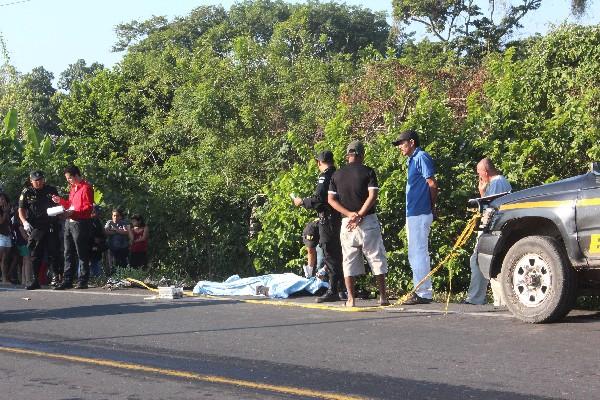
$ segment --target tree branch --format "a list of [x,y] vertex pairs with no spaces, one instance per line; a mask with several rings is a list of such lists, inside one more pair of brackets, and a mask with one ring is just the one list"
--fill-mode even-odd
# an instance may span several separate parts
[[428,18],[430,22],[428,22],[422,19],[415,17],[411,17],[411,20],[421,23],[427,26],[437,38],[446,43],[448,41],[443,37],[442,37],[435,27],[429,16]]

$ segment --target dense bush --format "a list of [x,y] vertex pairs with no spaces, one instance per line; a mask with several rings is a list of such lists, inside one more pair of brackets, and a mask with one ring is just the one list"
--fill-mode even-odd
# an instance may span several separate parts
[[[338,114],[328,125],[324,137],[314,148],[330,147],[335,151],[336,161],[341,162],[345,144],[352,139],[359,138],[368,142],[366,163],[377,170],[381,188],[378,207],[391,268],[388,279],[393,290],[402,291],[411,285],[404,230],[405,161],[389,143],[398,131],[413,127],[422,133],[424,147],[436,160],[441,191],[440,218],[433,224],[431,238],[432,263],[443,258],[467,220],[466,199],[476,196],[475,163],[486,154],[494,159],[516,188],[527,187],[585,172],[591,160],[598,159],[599,112],[598,91],[592,83],[600,78],[598,58],[599,27],[563,26],[535,43],[524,59],[515,60],[514,49],[489,57],[480,68],[465,71],[458,68],[440,68],[434,63],[411,68],[411,59],[402,58],[379,61],[366,65],[359,76],[342,92]],[[299,190],[304,196],[310,192],[316,171],[305,163],[279,175],[264,191],[271,201],[260,211],[264,230],[250,245],[256,254],[255,264],[259,270],[285,269],[302,264],[297,241],[292,240],[308,217],[308,213],[293,211],[286,193]],[[470,248],[449,266],[455,278],[453,290],[465,289],[468,284],[468,258]],[[434,279],[435,289],[447,289],[449,275],[443,274]]]
[[[49,104],[57,106],[58,129],[43,137],[25,112],[19,124],[7,106],[25,89],[16,76],[0,81],[0,111],[8,117],[2,134],[1,179],[13,197],[32,167],[46,168],[51,180],[62,185],[61,166],[73,160],[103,194],[106,206],[125,205],[128,211],[145,214],[151,227],[152,268],[165,275],[214,279],[224,278],[233,273],[248,274],[298,270],[304,259],[299,238],[303,225],[314,215],[291,206],[290,193],[306,196],[312,192],[318,172],[312,159],[316,151],[331,148],[339,165],[348,141],[358,138],[367,142],[367,164],[376,169],[381,184],[378,207],[391,267],[389,283],[396,292],[411,286],[404,231],[405,161],[389,142],[406,127],[421,131],[424,147],[436,160],[441,191],[440,217],[433,225],[430,245],[434,263],[442,258],[467,220],[466,199],[476,195],[475,163],[486,154],[493,157],[517,189],[584,172],[590,160],[600,158],[600,93],[595,84],[600,79],[600,27],[564,26],[521,47],[488,56],[480,65],[456,63],[457,56],[431,43],[396,43],[384,15],[360,8],[314,2],[292,5],[277,1],[259,0],[239,3],[227,11],[220,7],[200,7],[185,17],[169,22],[160,18],[119,27],[118,49],[125,51],[123,60],[114,69],[89,68],[89,73],[70,82],[69,92],[54,93]],[[468,248],[452,265],[454,289],[463,290],[468,282]],[[263,230],[249,238],[249,219],[258,220]],[[447,288],[447,273],[433,279],[436,290]]]

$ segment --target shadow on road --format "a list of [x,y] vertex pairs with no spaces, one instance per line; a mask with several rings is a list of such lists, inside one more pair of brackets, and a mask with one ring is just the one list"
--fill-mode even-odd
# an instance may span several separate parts
[[45,341],[44,343],[54,343],[81,342],[101,340],[109,340],[135,338],[153,337],[177,335],[183,335],[220,332],[228,332],[248,330],[271,330],[277,328],[281,328],[332,325],[335,324],[372,322],[380,320],[391,320],[407,318],[413,318],[418,317],[425,318],[430,315],[425,313],[418,315],[407,315],[409,314],[391,316],[353,319],[349,319],[309,322],[274,324],[249,325],[223,328],[212,328],[177,331],[164,331],[140,334],[107,336],[80,338],[72,338]]
[[557,323],[588,323],[594,321],[596,321],[600,319],[600,312],[596,312],[592,313],[577,315],[568,315],[562,320]]
[[31,309],[9,310],[3,311],[0,315],[0,323],[5,322],[16,322],[46,320],[56,320],[104,316],[123,314],[135,314],[156,312],[165,309],[172,309],[196,307],[202,307],[217,304],[235,304],[240,302],[233,300],[207,300],[199,302],[188,302],[178,303],[174,302],[166,303],[128,303],[106,304],[84,305],[77,305],[61,308],[45,310],[41,309]]
[[[110,346],[84,345],[65,343],[32,342],[18,339],[0,337],[0,346],[16,347],[75,356],[95,358],[136,364],[164,369],[191,372],[202,375],[217,376],[279,386],[288,386],[321,391],[365,397],[372,399],[425,399],[432,400],[475,399],[498,400],[545,400],[553,398],[512,392],[507,383],[507,388],[479,389],[463,384],[448,384],[427,380],[426,376],[419,380],[387,375],[379,375],[349,371],[352,365],[340,365],[338,370],[320,368],[318,359],[315,359],[315,366],[311,367],[260,360],[255,360],[198,353],[169,351],[144,347],[129,346],[117,350]],[[160,375],[140,372],[139,375],[160,376],[164,379],[180,379]],[[410,371],[405,371],[401,368],[394,374],[401,375],[411,375]],[[361,351],[357,351],[357,355],[353,363],[360,363]],[[402,359],[402,350],[398,349],[395,358]],[[481,385],[473,381],[473,385]],[[193,382],[186,380],[188,385]]]

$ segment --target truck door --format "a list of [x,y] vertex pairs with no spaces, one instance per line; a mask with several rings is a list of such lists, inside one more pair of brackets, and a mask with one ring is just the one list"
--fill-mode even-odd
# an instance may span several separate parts
[[581,250],[587,259],[590,266],[600,266],[600,175],[596,175],[594,184],[580,191],[576,207],[576,221],[579,245]]

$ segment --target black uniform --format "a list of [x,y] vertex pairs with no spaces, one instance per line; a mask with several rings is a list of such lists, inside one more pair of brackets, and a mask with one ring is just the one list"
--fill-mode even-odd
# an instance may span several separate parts
[[28,244],[31,254],[34,283],[38,283],[41,263],[45,255],[47,255],[48,268],[52,271],[54,278],[63,272],[59,270],[60,245],[59,238],[59,227],[57,218],[48,216],[47,209],[56,205],[52,200],[52,195],[58,195],[56,188],[46,184],[44,187],[38,190],[32,187],[26,188],[22,191],[19,200],[19,208],[26,210],[26,218],[33,228],[29,236]]
[[328,191],[332,175],[336,171],[335,167],[331,166],[319,175],[317,186],[314,195],[303,199],[303,207],[310,209],[314,209],[318,212],[319,220],[319,234],[320,238],[319,242],[324,254],[324,259],[329,277],[330,292],[335,294],[343,288],[342,253],[340,240],[341,220],[341,215],[328,204]]

